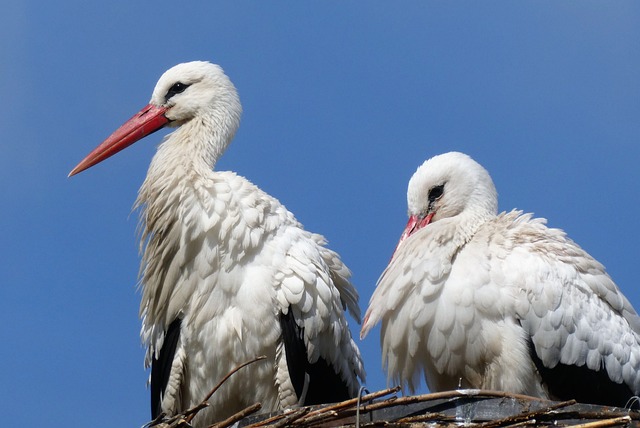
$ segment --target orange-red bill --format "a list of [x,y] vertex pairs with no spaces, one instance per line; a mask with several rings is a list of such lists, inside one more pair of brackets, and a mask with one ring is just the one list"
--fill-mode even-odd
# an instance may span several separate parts
[[423,217],[420,217],[415,215],[411,215],[395,249],[393,255],[395,253],[403,241],[409,237],[413,233],[429,224],[436,212],[432,212]]
[[146,136],[151,134],[165,126],[169,121],[164,114],[168,108],[163,107],[159,107],[149,104],[122,125],[104,141],[90,153],[69,173],[69,177],[87,169],[108,158]]

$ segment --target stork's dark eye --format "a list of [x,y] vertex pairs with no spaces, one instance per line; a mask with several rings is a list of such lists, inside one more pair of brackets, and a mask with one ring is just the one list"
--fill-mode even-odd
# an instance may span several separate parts
[[179,82],[177,82],[169,89],[165,98],[167,100],[168,100],[175,95],[181,93],[185,91],[189,85]]
[[434,187],[430,189],[428,196],[429,202],[433,202],[442,196],[444,188],[444,184],[442,185],[434,186]]

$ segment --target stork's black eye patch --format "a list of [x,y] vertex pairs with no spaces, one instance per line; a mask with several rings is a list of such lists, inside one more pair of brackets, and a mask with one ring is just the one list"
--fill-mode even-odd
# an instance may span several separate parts
[[165,99],[168,100],[175,95],[183,92],[191,85],[178,82],[171,86],[166,95]]
[[441,197],[443,193],[444,189],[444,184],[442,185],[434,186],[434,187],[430,189],[428,196],[429,201],[432,202]]

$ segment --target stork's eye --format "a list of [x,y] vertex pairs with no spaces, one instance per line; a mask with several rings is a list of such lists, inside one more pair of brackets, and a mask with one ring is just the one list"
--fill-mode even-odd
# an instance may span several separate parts
[[169,89],[165,98],[167,100],[168,100],[175,95],[181,93],[185,91],[189,85],[179,82],[177,82]]
[[436,200],[442,196],[444,188],[444,184],[442,185],[434,186],[434,187],[430,189],[428,196],[429,201],[432,202]]

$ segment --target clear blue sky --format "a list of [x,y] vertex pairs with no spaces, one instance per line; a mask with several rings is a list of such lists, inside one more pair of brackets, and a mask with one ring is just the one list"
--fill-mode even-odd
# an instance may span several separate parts
[[[0,265],[0,407],[3,424],[21,426],[140,426],[149,419],[149,400],[139,335],[137,279],[139,261],[136,236],[137,214],[131,214],[132,205],[162,131],[82,174],[68,180],[67,172],[112,131],[147,103],[158,76],[169,67],[188,60],[209,60],[222,65],[239,90],[244,109],[240,131],[217,168],[241,173],[285,204],[308,229],[325,235],[353,271],[363,310],[406,222],[406,184],[418,165],[430,156],[453,150],[466,152],[490,170],[499,191],[501,211],[517,207],[549,219],[550,226],[562,228],[605,266],[636,308],[640,308],[638,213],[640,209],[640,2],[547,1],[437,2],[424,1],[182,2],[77,1],[41,2],[7,0],[0,18],[0,92],[2,96],[0,159],[1,228]],[[371,391],[386,385],[380,362],[378,328],[361,344]]]

